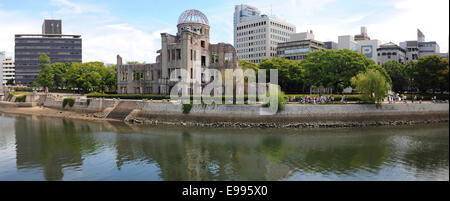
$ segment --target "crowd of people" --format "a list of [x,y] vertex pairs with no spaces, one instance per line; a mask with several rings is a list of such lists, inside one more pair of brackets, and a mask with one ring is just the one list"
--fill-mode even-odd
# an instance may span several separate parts
[[[311,96],[307,95],[309,96],[302,96],[298,98],[294,97],[296,96],[291,97],[290,103],[291,102],[298,102],[301,104],[315,104],[330,103],[335,102],[335,100],[334,96],[325,96],[321,95],[317,96]],[[346,98],[344,94],[341,99],[340,101],[342,102],[346,102]]]

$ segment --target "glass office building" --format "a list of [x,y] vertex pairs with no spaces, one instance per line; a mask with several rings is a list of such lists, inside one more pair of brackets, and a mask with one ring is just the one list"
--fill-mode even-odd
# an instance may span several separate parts
[[[46,20],[43,25],[43,34],[15,34],[15,50],[16,80],[16,84],[27,85],[31,85],[32,83],[37,81],[37,76],[40,71],[38,64],[38,59],[41,54],[47,54],[50,58],[52,63],[61,62],[59,63],[82,62],[82,42],[81,35],[71,35],[53,34],[56,33],[61,33],[61,30],[53,31],[49,35],[44,26],[52,26],[52,23],[46,22],[50,20]],[[57,26],[61,29],[61,24],[60,20]]]

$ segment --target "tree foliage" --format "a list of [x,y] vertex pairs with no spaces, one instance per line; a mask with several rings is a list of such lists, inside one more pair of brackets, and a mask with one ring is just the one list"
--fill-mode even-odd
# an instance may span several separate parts
[[408,89],[408,83],[409,81],[408,76],[407,67],[403,65],[396,61],[390,61],[382,64],[383,69],[386,71],[392,80],[392,90],[396,92],[399,92],[404,91]]
[[379,71],[374,69],[368,69],[364,72],[360,73],[351,79],[352,86],[353,84],[359,92],[363,93],[363,97],[370,102],[381,102],[386,96],[390,89],[391,91],[391,86],[384,75]]
[[55,63],[43,66],[38,76],[38,83],[40,86],[47,87],[50,89],[63,89],[74,90],[80,92],[90,92],[99,91],[97,92],[115,91],[117,87],[117,67],[115,66],[106,67],[102,62],[79,63],[75,62],[73,63]]
[[274,58],[270,59],[266,59],[262,60],[259,64],[259,69],[267,69],[267,74],[266,79],[270,79],[270,69],[278,69],[278,82],[281,87],[285,91],[300,91],[304,90],[304,77],[305,72],[298,61],[289,60],[282,58]]
[[443,91],[448,90],[448,84],[449,86],[448,77],[448,65],[449,67],[448,59],[443,59],[437,55],[426,56],[421,58],[415,63],[411,63],[409,68],[411,77],[414,81],[414,86],[418,88],[420,91],[425,92],[429,90],[434,91]]
[[260,67],[256,64],[255,63],[244,60],[239,60],[238,63],[239,67],[242,68],[243,72],[244,71],[248,69],[252,69],[255,70],[256,73],[259,68]]
[[364,71],[371,65],[375,65],[374,61],[369,59],[362,54],[355,51],[345,49],[343,50],[333,50],[317,51],[309,53],[306,58],[301,61],[301,65],[306,71],[306,83],[310,86],[318,86],[331,87],[335,89],[335,91],[341,91],[350,85],[350,79],[359,73]]

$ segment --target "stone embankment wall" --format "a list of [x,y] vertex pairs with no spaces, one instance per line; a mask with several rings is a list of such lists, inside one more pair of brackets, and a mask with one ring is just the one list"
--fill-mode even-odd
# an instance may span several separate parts
[[337,121],[389,121],[402,120],[409,121],[429,119],[436,120],[448,120],[449,110],[449,104],[384,104],[378,108],[374,105],[364,104],[330,105],[286,105],[285,109],[274,115],[261,115],[260,110],[265,108],[257,105],[209,105],[205,106],[199,105],[194,105],[188,114],[182,114],[182,104],[164,103],[147,103],[141,103],[140,111],[135,116],[150,119],[157,119],[171,121],[188,121],[192,120],[206,122],[226,121],[261,122],[273,122],[277,123],[281,122],[285,123],[294,122]]
[[57,109],[61,109],[80,112],[92,113],[97,112],[101,112],[107,108],[109,108],[114,107],[115,103],[115,100],[111,99],[91,99],[90,103],[88,105],[87,99],[77,99],[72,107],[68,105],[66,105],[64,109],[63,106],[63,100],[59,100],[54,98],[48,97],[47,96],[43,102],[42,106],[49,108]]
[[89,105],[86,98],[82,97],[77,97],[74,105],[71,107],[68,105],[63,109],[63,97],[58,97],[51,95],[41,95],[27,96],[25,103],[5,102],[0,102],[0,107],[26,107],[41,106],[61,110],[66,110],[84,113],[95,113],[99,112],[106,113],[100,118],[108,118],[122,120],[129,120],[169,122],[199,122],[203,124],[222,122],[233,122],[242,123],[287,125],[292,124],[315,122],[327,122],[327,124],[338,122],[371,122],[370,124],[381,122],[448,122],[449,118],[449,104],[445,103],[435,104],[431,103],[413,104],[383,104],[378,109],[375,105],[365,104],[325,105],[302,105],[296,104],[286,105],[283,110],[274,115],[261,115],[261,110],[267,109],[257,105],[193,105],[188,114],[183,114],[183,105],[178,103],[164,102],[157,102],[134,100],[104,99],[90,99]]

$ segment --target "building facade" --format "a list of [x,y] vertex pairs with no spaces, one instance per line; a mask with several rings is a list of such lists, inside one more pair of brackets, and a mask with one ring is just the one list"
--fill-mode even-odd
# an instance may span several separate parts
[[404,49],[406,50],[406,58],[407,62],[412,61],[416,61],[420,58],[431,55],[438,55],[445,58],[445,54],[440,53],[440,48],[436,41],[425,42],[425,36],[422,31],[421,32],[418,28],[417,33],[417,40],[400,42],[400,46]]
[[338,49],[340,50],[344,49],[348,49],[354,51],[359,51],[359,47],[360,48],[357,42],[355,41],[353,36],[349,35],[345,35],[343,36],[339,36],[338,39]]
[[239,23],[246,20],[250,20],[253,18],[259,18],[259,17],[261,14],[261,12],[255,7],[247,5],[242,4],[240,5],[236,5],[235,8],[233,23],[234,25],[234,47],[238,46],[237,45],[237,27]]
[[[32,83],[37,81],[37,75],[39,74],[40,70],[38,66],[38,59],[41,54],[47,54],[50,58],[52,63],[61,62],[59,63],[78,62],[82,62],[82,40],[80,35],[66,35],[58,34],[61,30],[61,20],[51,21],[45,20],[43,26],[43,34],[15,34],[15,55],[16,77],[16,84],[25,85],[31,85]],[[52,33],[50,34],[44,34],[46,33]]]
[[361,31],[360,34],[354,36],[354,40],[356,41],[360,41],[371,40],[369,36],[368,35],[367,31],[367,27],[361,27]]
[[296,27],[293,25],[275,17],[271,17],[267,15],[262,15],[245,18],[235,27],[236,34],[235,38],[236,44],[235,46],[237,53],[239,59],[246,60],[257,64],[266,58],[271,58],[276,56],[276,48],[278,43],[287,42],[292,34],[296,32]]
[[375,40],[361,40],[357,41],[359,49],[359,52],[363,54],[368,58],[373,60],[373,61],[377,62],[378,58],[378,52],[377,50],[381,44],[381,41],[377,40],[373,39]]
[[2,78],[2,84],[5,85],[6,85],[7,81],[11,79],[15,80],[15,67],[14,62],[11,57],[6,57],[5,52],[0,52],[0,78]]
[[206,82],[202,74],[196,76],[195,72],[202,72],[206,69],[216,69],[223,72],[226,69],[233,69],[238,67],[238,61],[236,51],[232,45],[223,43],[215,44],[210,44],[210,27],[207,17],[199,11],[195,10],[186,10],[179,18],[177,27],[178,31],[176,35],[172,35],[167,33],[161,33],[161,49],[157,51],[158,55],[156,59],[156,63],[150,64],[142,64],[124,65],[120,56],[117,57],[118,75],[118,94],[169,94],[171,89],[181,77],[180,70],[182,69],[189,73],[190,84],[197,83],[204,85]]
[[328,42],[324,42],[325,48],[329,50],[338,50],[338,43],[331,41],[326,41]]
[[277,57],[282,58],[290,60],[295,60],[299,61],[305,58],[307,54],[311,52],[325,50],[326,48],[325,43],[315,40],[314,39],[314,35],[312,31],[308,31],[306,32],[292,34],[290,39],[288,42],[278,43],[277,48]]
[[377,50],[378,51],[377,56],[378,56],[377,61],[377,65],[381,65],[386,62],[391,61],[396,61],[400,63],[401,64],[406,64],[406,52],[403,48],[391,42],[390,43],[384,44],[380,46]]

